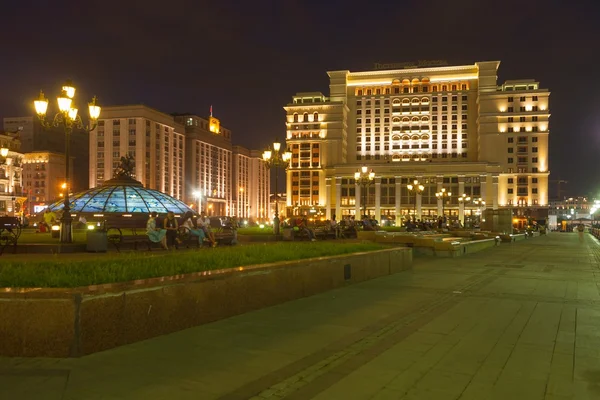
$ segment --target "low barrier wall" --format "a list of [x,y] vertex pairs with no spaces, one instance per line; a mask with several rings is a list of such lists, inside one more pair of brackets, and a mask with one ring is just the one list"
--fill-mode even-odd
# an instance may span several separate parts
[[51,357],[77,357],[169,333],[351,284],[399,272],[412,267],[412,250],[407,248],[392,248],[378,251],[309,259],[149,279],[125,283],[93,286],[71,289],[0,289],[0,356]]

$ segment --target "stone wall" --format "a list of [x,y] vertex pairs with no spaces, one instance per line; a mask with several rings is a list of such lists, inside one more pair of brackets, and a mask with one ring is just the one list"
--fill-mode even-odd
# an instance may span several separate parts
[[151,279],[119,284],[111,284],[72,289],[40,289],[18,290],[5,289],[0,295],[0,356],[51,357],[77,357],[180,330],[355,283],[399,272],[412,266],[412,249],[394,248],[373,252],[309,259]]

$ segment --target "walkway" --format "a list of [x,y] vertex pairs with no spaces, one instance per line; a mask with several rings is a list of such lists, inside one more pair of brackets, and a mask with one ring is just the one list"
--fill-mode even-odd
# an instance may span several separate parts
[[580,244],[575,234],[556,233],[456,259],[416,258],[414,271],[386,277],[78,359],[0,359],[0,399],[221,399],[303,399],[333,400],[370,399],[450,399],[473,400],[498,399],[600,399],[600,244],[589,235]]

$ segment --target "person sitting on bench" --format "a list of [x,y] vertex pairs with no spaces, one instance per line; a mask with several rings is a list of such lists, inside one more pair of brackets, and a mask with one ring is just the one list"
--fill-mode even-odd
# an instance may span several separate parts
[[197,220],[194,216],[194,212],[189,211],[184,214],[181,225],[182,227],[186,227],[189,231],[191,235],[198,237],[199,243],[201,246],[206,236],[203,230],[197,225]]
[[156,227],[156,219],[158,216],[158,212],[154,211],[150,213],[150,217],[147,222],[147,230],[146,232],[150,241],[156,243],[161,243],[164,249],[169,250],[166,242],[166,229],[161,229]]

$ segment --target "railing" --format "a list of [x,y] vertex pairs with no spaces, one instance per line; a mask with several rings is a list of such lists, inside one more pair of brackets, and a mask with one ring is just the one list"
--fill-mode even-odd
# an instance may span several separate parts
[[27,197],[27,193],[22,191],[14,191],[12,192],[0,192],[0,196],[11,197]]

